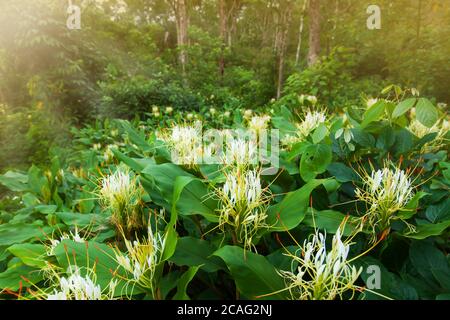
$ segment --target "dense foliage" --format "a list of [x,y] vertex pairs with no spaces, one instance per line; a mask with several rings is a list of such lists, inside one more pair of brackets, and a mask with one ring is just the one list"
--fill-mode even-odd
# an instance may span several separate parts
[[[0,5],[0,299],[440,299],[450,299],[450,163],[448,159],[449,123],[448,114],[450,69],[449,57],[450,6],[442,1],[378,1],[383,13],[381,30],[366,29],[368,1],[323,1],[319,7],[322,18],[322,54],[318,62],[309,65],[305,34],[298,30],[300,20],[307,26],[312,17],[302,10],[304,1],[188,1],[188,41],[180,45],[179,2],[175,0],[78,1],[82,8],[82,29],[70,30],[66,27],[67,3],[44,0],[3,1]],[[274,169],[255,155],[266,130],[278,131],[279,153],[274,153],[280,164]],[[202,144],[202,132],[216,128],[228,157],[210,164],[197,161],[215,155],[210,144]],[[230,136],[228,129],[250,130],[257,141]],[[218,11],[222,4],[228,18],[224,26]]]

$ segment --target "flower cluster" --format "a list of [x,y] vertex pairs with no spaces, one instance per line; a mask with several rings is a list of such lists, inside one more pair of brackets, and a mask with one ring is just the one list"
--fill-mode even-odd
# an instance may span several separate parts
[[248,127],[252,130],[256,132],[258,134],[263,130],[267,129],[268,127],[268,125],[271,119],[270,116],[266,115],[262,115],[264,116],[253,116],[250,120],[248,124]]
[[103,178],[99,192],[100,201],[104,208],[106,208],[110,210],[112,214],[112,221],[118,226],[125,226],[130,230],[140,225],[139,218],[140,214],[139,210],[142,191],[136,177],[131,174],[128,170],[118,169],[116,172]]
[[54,255],[54,250],[61,242],[62,241],[67,240],[71,240],[75,242],[81,243],[85,243],[86,240],[81,236],[80,236],[77,228],[76,227],[74,232],[70,232],[69,234],[65,233],[62,234],[59,239],[55,239],[51,238],[49,239],[50,243],[50,245],[46,246],[46,251],[48,256]]
[[414,194],[412,182],[408,173],[400,169],[395,167],[391,170],[392,165],[387,164],[384,168],[376,171],[372,171],[371,174],[365,173],[363,177],[363,188],[356,188],[356,197],[367,204],[368,208],[366,215],[364,217],[375,232],[378,227],[381,232],[389,228],[391,221],[398,218],[395,213],[404,209]]
[[178,125],[173,127],[170,135],[166,135],[163,139],[168,145],[172,152],[172,162],[179,164],[185,164],[189,166],[192,166],[199,163],[202,156],[202,145],[201,126],[197,124],[193,126],[189,125]]
[[350,244],[346,243],[341,240],[341,231],[339,227],[332,240],[331,250],[327,251],[326,242],[326,235],[316,231],[311,240],[305,241],[303,247],[300,248],[301,256],[294,254],[288,254],[293,260],[293,270],[289,271],[280,271],[286,282],[287,288],[290,292],[293,299],[304,300],[332,300],[343,295],[347,291],[355,292],[357,288],[354,283],[362,272],[362,268],[358,269],[354,266],[350,265],[348,258],[350,248]]
[[425,126],[416,119],[413,119],[408,126],[408,130],[416,136],[416,137],[421,138],[429,134],[436,133],[436,137],[432,141],[428,142],[423,146],[422,151],[426,153],[432,152],[437,150],[448,141],[447,136],[450,130],[450,123],[447,119],[443,119],[437,122],[430,128]]
[[229,164],[233,164],[237,166],[246,166],[250,164],[256,164],[258,155],[256,142],[239,138],[234,139],[227,139],[224,163]]
[[155,294],[154,277],[156,269],[161,260],[165,245],[165,239],[163,235],[157,231],[154,233],[150,225],[148,229],[147,239],[131,241],[124,239],[127,250],[127,255],[116,249],[116,259],[118,263],[127,273],[131,274],[131,279],[127,278],[127,281],[134,283],[144,288],[149,289]]
[[217,194],[221,203],[221,207],[219,213],[219,225],[222,231],[227,224],[233,228],[238,241],[244,243],[244,247],[251,248],[254,237],[261,228],[267,227],[265,221],[267,217],[266,212],[266,204],[270,197],[268,190],[262,188],[260,178],[260,171],[256,169],[240,171],[238,168],[226,174],[226,179],[222,188],[217,189]]
[[325,111],[321,110],[316,110],[308,109],[301,122],[296,124],[297,130],[294,135],[287,135],[282,139],[281,143],[289,148],[293,144],[305,140],[320,124],[325,123],[327,119]]
[[88,269],[83,277],[79,268],[75,266],[68,267],[68,277],[57,277],[56,288],[54,288],[52,293],[48,294],[46,298],[48,300],[109,300],[113,299],[116,285],[117,285],[117,281],[113,280],[110,282],[106,293],[102,291],[100,285],[96,284],[96,277],[94,272]]

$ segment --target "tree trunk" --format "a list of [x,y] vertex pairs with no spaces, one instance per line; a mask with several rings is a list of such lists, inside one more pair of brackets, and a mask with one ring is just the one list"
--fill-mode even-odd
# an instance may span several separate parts
[[306,8],[306,7],[308,0],[304,0],[303,3],[301,14],[299,30],[298,44],[297,47],[295,62],[295,66],[299,66],[298,65],[300,58],[301,48],[303,31],[304,27],[304,15]]
[[226,38],[227,30],[227,18],[225,12],[225,0],[219,0],[219,33],[221,41],[221,52],[219,62],[219,74],[221,79],[223,79],[225,65],[224,56]]
[[277,90],[277,98],[278,100],[281,96],[282,89],[284,77],[284,67],[285,57],[287,46],[288,33],[291,19],[292,9],[290,1],[286,6],[285,10],[282,13],[280,19],[280,25],[279,29],[280,31],[278,37],[278,46],[277,50],[278,56],[278,69]]
[[172,4],[176,20],[177,38],[177,46],[179,50],[179,59],[182,69],[183,76],[185,75],[186,71],[187,55],[186,51],[186,47],[188,44],[188,14],[186,0],[175,0],[170,4]]
[[309,43],[308,62],[308,66],[311,66],[317,62],[319,58],[320,50],[320,0],[310,0],[309,13]]

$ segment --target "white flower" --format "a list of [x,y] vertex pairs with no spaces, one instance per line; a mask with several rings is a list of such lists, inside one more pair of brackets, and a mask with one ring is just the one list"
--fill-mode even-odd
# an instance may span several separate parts
[[235,169],[229,173],[226,173],[226,179],[223,187],[216,190],[220,203],[219,227],[223,230],[226,224],[234,228],[238,241],[243,242],[245,248],[251,248],[253,239],[259,229],[267,227],[265,221],[267,217],[266,210],[266,203],[270,196],[267,189],[262,189],[260,171],[255,169],[251,170],[245,170]]
[[188,113],[186,116],[188,120],[192,120],[194,118],[194,114],[192,113]]
[[399,219],[395,214],[398,211],[403,210],[414,195],[412,183],[408,173],[388,163],[385,167],[379,170],[372,171],[370,175],[366,173],[363,177],[363,186],[356,188],[355,194],[358,199],[366,203],[368,207],[367,212],[365,216],[367,224],[372,227],[374,236],[378,230],[383,231],[389,228],[392,220]]
[[224,117],[228,118],[228,117],[232,116],[231,115],[230,111],[225,111],[223,115],[224,115]]
[[161,261],[162,254],[165,247],[165,239],[163,235],[157,231],[154,233],[150,226],[148,228],[147,239],[131,241],[125,239],[125,245],[127,249],[126,255],[118,250],[115,253],[118,264],[131,274],[132,278],[128,280],[153,290],[153,279],[157,266]]
[[139,225],[138,213],[136,209],[139,205],[141,197],[141,188],[136,177],[131,174],[127,169],[118,168],[115,173],[103,178],[101,182],[100,189],[98,193],[100,202],[104,208],[111,210],[113,222],[117,225],[124,226],[130,228]]
[[410,123],[408,127],[408,130],[412,133],[419,138],[422,138],[428,134],[432,133],[439,132],[438,122],[433,127],[429,128],[420,123],[417,119],[413,119]]
[[305,240],[303,247],[301,249],[302,255],[298,256],[293,254],[288,255],[299,264],[296,271],[281,271],[280,273],[286,280],[293,299],[324,300],[332,300],[341,295],[348,290],[355,290],[354,283],[362,272],[362,268],[357,269],[349,264],[347,260],[350,248],[350,244],[344,243],[341,239],[341,228],[339,228],[333,237],[332,242],[331,249],[327,252],[326,243],[326,235],[316,231],[311,240]]
[[152,113],[158,113],[159,112],[159,108],[156,106],[152,106]]
[[271,118],[267,115],[262,115],[264,116],[253,116],[249,122],[248,125],[251,130],[253,130],[258,133],[263,130],[267,128]]
[[321,124],[326,122],[326,115],[324,111],[318,111],[308,110],[304,117],[302,122],[299,124],[297,124],[297,135],[299,136],[299,140],[301,140],[305,138],[315,129]]
[[163,138],[169,146],[171,150],[172,160],[173,163],[187,165],[194,165],[199,163],[201,159],[202,153],[202,136],[201,127],[198,122],[194,126],[188,125],[178,125],[172,128],[172,131],[170,135]]
[[114,293],[110,293],[110,295],[105,297],[102,293],[101,287],[95,283],[95,282],[91,277],[88,271],[85,276],[81,276],[79,268],[74,267],[70,267],[68,271],[69,275],[67,278],[63,277],[59,278],[59,287],[54,290],[53,294],[49,294],[47,297],[47,300],[99,300],[107,298],[112,298]]
[[244,165],[251,164],[257,164],[257,146],[255,142],[251,141],[244,140],[244,139],[237,138],[235,139],[227,139],[226,143],[225,156],[225,163],[230,164]]
[[74,233],[72,232],[68,233],[70,234],[64,233],[62,234],[59,239],[51,239],[53,238],[47,239],[50,241],[50,245],[46,246],[46,252],[48,256],[50,256],[54,255],[54,251],[57,246],[64,240],[71,240],[75,242],[81,243],[85,243],[86,239],[79,235],[78,228],[77,229],[76,227]]
[[243,179],[233,174],[227,175],[225,183],[223,187],[223,193],[228,199],[229,204],[235,206],[240,203],[246,203],[250,207],[261,204],[262,191],[259,174],[255,170],[251,170],[244,174]]
[[371,98],[366,101],[367,108],[369,108],[373,106],[374,104],[378,102],[378,99],[374,98]]
[[210,108],[209,111],[209,112],[213,117],[216,113],[216,109],[214,108]]
[[244,117],[246,118],[250,118],[252,116],[253,112],[251,109],[248,109],[244,111]]
[[165,111],[168,115],[169,114],[173,112],[173,108],[171,107],[166,107]]

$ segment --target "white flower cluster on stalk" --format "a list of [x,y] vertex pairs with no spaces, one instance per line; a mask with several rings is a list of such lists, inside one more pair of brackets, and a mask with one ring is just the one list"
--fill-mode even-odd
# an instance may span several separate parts
[[201,126],[197,124],[195,125],[180,125],[174,126],[170,134],[162,138],[168,145],[172,152],[173,162],[179,164],[191,166],[198,164],[200,162],[202,155],[202,137]]
[[436,133],[435,138],[431,141],[427,142],[422,148],[423,153],[427,153],[436,151],[448,143],[448,138],[446,142],[446,136],[448,135],[450,128],[450,123],[447,119],[443,119],[437,122],[430,128],[422,124],[417,119],[413,119],[407,128],[412,133],[418,138],[422,138],[427,135],[432,133]]
[[327,120],[325,111],[317,110],[308,110],[304,117],[303,121],[299,124],[297,125],[298,133],[299,137],[304,138],[306,137],[315,129],[321,124],[326,122],[326,120]]
[[88,269],[85,275],[82,276],[79,268],[75,266],[71,266],[68,270],[68,277],[58,277],[57,289],[55,287],[53,293],[47,295],[46,300],[108,300],[113,299],[116,285],[117,285],[117,281],[111,280],[107,289],[108,292],[104,293],[102,291],[100,285],[96,284],[95,278],[95,273]]
[[103,207],[111,210],[113,222],[117,225],[125,226],[128,228],[132,228],[139,225],[139,214],[138,209],[141,198],[142,191],[136,177],[131,174],[128,170],[118,168],[116,172],[102,179],[99,194],[100,201]]
[[259,230],[268,226],[265,221],[267,217],[266,210],[266,204],[271,195],[267,189],[262,188],[261,183],[261,178],[259,169],[245,169],[243,170],[235,169],[230,172],[226,173],[226,179],[222,188],[217,189],[217,194],[221,203],[221,208],[219,212],[219,225],[222,230],[228,225],[233,229],[238,241],[243,243],[245,248],[251,248],[253,239]]
[[354,292],[357,288],[354,284],[362,272],[362,268],[358,269],[347,261],[350,248],[350,244],[343,242],[341,238],[341,230],[339,228],[333,237],[332,242],[331,250],[327,251],[326,242],[326,235],[316,231],[311,240],[306,240],[301,250],[301,255],[293,254],[288,254],[293,260],[293,265],[299,264],[297,268],[291,271],[280,271],[286,282],[288,291],[289,289],[292,299],[303,300],[332,300],[342,296],[345,292],[350,291]]
[[271,117],[267,115],[262,115],[264,116],[253,116],[248,123],[248,125],[249,129],[253,130],[258,134],[263,130],[267,129],[270,121],[271,119]]
[[258,151],[256,142],[251,140],[247,140],[240,138],[234,139],[227,139],[224,162],[227,164],[242,166],[242,165],[246,166],[250,164],[256,164],[257,162]]
[[367,204],[367,212],[364,218],[367,219],[367,223],[372,227],[374,232],[378,228],[383,231],[389,228],[391,221],[397,219],[396,212],[403,210],[414,195],[414,189],[412,182],[408,173],[396,167],[391,164],[387,163],[384,168],[376,171],[372,171],[371,174],[366,173],[363,177],[363,188],[358,187],[355,192],[357,198]]
[[159,231],[154,232],[149,225],[148,230],[147,239],[131,241],[125,239],[125,245],[127,249],[126,255],[118,250],[115,253],[118,264],[131,275],[131,278],[127,278],[127,282],[132,282],[144,288],[150,289],[154,294],[155,287],[153,282],[156,268],[161,261],[161,259],[165,246],[165,238]]
[[291,147],[295,143],[300,142],[304,140],[321,124],[325,123],[327,120],[326,112],[323,110],[316,110],[308,109],[301,122],[296,124],[297,130],[294,135],[287,134],[281,141],[284,146]]

